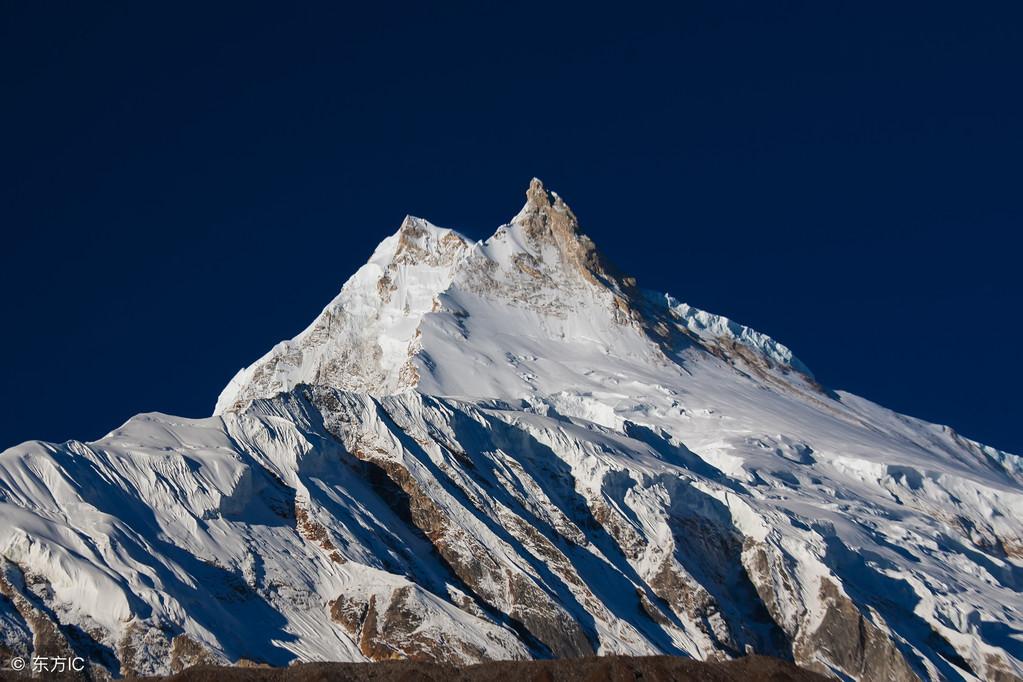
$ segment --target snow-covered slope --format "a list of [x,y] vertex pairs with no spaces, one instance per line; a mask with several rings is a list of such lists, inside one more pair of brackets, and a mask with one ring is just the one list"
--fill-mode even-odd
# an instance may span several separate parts
[[237,374],[207,420],[142,414],[96,443],[25,443],[0,454],[0,655],[77,651],[111,674],[164,672],[200,661],[376,660],[397,657],[464,662],[500,658],[665,652],[714,659],[753,651],[781,656],[846,680],[1020,679],[1023,669],[1023,460],[847,394],[823,389],[786,347],[756,331],[639,287],[605,263],[564,202],[534,179],[522,211],[483,243],[408,217],[309,328]]
[[451,285],[456,267],[469,249],[468,241],[456,232],[439,228],[422,219],[407,216],[397,233],[381,242],[367,263],[346,283],[341,292],[307,329],[293,339],[279,344],[252,366],[239,371],[219,397],[215,412],[219,414],[231,408],[240,401],[290,390],[301,383],[322,384],[376,394],[385,394],[415,385],[415,377],[409,364],[409,354],[423,316],[432,310],[436,297]]

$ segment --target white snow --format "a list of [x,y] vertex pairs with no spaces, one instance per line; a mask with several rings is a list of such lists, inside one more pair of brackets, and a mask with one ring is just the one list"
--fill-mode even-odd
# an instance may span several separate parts
[[[132,623],[187,634],[227,660],[362,660],[357,641],[329,617],[328,603],[340,594],[375,596],[383,606],[400,586],[412,585],[428,637],[467,636],[491,658],[514,658],[532,654],[509,627],[459,608],[449,600],[462,591],[427,539],[393,508],[360,468],[352,443],[375,448],[405,468],[465,539],[464,552],[481,550],[549,595],[570,618],[587,623],[600,654],[666,652],[706,657],[721,649],[721,638],[759,643],[747,597],[737,598],[755,546],[777,562],[769,579],[783,597],[772,616],[782,629],[811,633],[825,616],[817,587],[827,577],[909,653],[919,674],[970,679],[987,676],[992,657],[1011,673],[1023,676],[1023,459],[845,393],[826,393],[789,349],[755,330],[581,267],[556,241],[538,243],[527,231],[538,210],[570,216],[554,197],[546,210],[532,196],[522,212],[482,243],[411,217],[381,245],[310,327],[237,374],[220,396],[213,418],[194,420],[144,413],[95,443],[26,443],[0,453],[0,556],[51,589],[44,599],[65,622],[94,624],[114,649]],[[635,590],[648,591],[666,562],[716,602],[709,626],[678,612],[659,626],[639,609]],[[296,504],[324,529],[344,564],[295,529]],[[0,645],[28,627],[0,596]],[[487,583],[492,608],[508,613],[506,585]],[[936,632],[973,671],[934,651],[930,631]],[[537,529],[556,551],[517,535],[520,521]],[[617,527],[598,531],[592,514],[605,508]],[[318,386],[334,411],[311,399],[301,385]]]

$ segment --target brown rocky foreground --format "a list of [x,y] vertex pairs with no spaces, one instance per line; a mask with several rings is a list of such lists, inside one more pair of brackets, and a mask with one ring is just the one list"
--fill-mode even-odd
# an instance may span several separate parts
[[293,666],[285,669],[261,668],[230,668],[199,666],[163,679],[178,682],[344,682],[350,681],[401,682],[558,682],[623,682],[637,680],[648,682],[805,682],[823,682],[826,678],[781,660],[762,656],[750,656],[727,662],[701,662],[676,657],[657,656],[653,657],[593,657],[544,661],[494,662],[462,667],[407,661],[391,661],[372,663],[314,663]]

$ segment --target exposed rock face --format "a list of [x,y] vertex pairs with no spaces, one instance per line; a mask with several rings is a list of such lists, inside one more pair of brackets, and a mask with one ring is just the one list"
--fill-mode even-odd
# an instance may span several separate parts
[[369,603],[342,594],[330,603],[330,614],[332,619],[343,626],[352,638],[358,637],[361,631],[369,609]]
[[588,237],[580,233],[578,219],[558,194],[548,193],[539,179],[533,178],[527,191],[527,203],[520,215],[523,230],[539,253],[546,244],[553,244],[569,269],[584,277],[594,284],[599,284],[597,277],[607,275],[594,244]]
[[375,593],[366,602],[342,594],[330,604],[330,614],[358,643],[360,652],[371,661],[398,660],[459,663],[469,663],[487,659],[486,651],[468,638],[458,638],[455,632],[440,632],[429,626],[430,611],[428,605],[420,598],[419,589],[411,584],[397,588],[380,600]]
[[[20,617],[18,625],[28,626],[19,628],[24,633],[26,629],[31,633],[31,650],[34,656],[49,657],[70,657],[76,655],[59,625],[53,619],[34,603],[35,600],[26,583],[25,577],[17,567],[5,561],[3,565],[3,573],[0,577],[0,594]],[[27,648],[24,642],[14,642],[21,652],[25,652]]]
[[338,563],[346,563],[344,557],[338,552],[336,547],[329,537],[329,533],[325,527],[312,519],[306,510],[296,503],[295,511],[296,527],[302,537],[306,540],[314,543],[327,553],[331,560]]
[[201,644],[186,635],[182,634],[174,637],[171,643],[169,654],[169,667],[172,674],[194,666],[215,665],[224,663],[224,661],[209,651]]
[[828,673],[829,668],[821,663],[813,663],[817,652],[827,652],[829,660],[843,672],[856,679],[866,678],[899,682],[916,682],[920,679],[912,670],[895,644],[864,616],[851,600],[842,594],[834,582],[826,578],[821,578],[820,597],[825,605],[823,619],[817,628],[798,642],[797,658],[813,669]]
[[639,287],[607,266],[565,202],[534,180],[522,211],[487,240],[475,242],[410,216],[309,327],[237,374],[208,420],[141,414],[96,443],[27,443],[0,453],[0,656],[74,652],[88,659],[92,676],[164,674],[214,662],[251,666],[330,660],[471,663],[532,658],[571,658],[590,671],[590,655],[629,656],[664,653],[713,660],[768,653],[842,680],[1018,679],[1023,672],[1018,641],[1023,634],[1023,463],[1020,458],[821,386],[787,348],[761,333]]
[[5,617],[1,622],[4,627],[4,663],[11,656],[20,656],[27,660],[33,658],[58,658],[68,661],[79,657],[84,658],[82,671],[66,670],[61,673],[66,679],[107,679],[110,673],[102,664],[114,663],[97,644],[93,634],[77,628],[73,629],[63,626],[36,592],[44,594],[50,590],[44,577],[33,575],[25,575],[19,566],[0,558],[0,598],[3,602]]
[[[120,662],[120,671],[123,677],[145,677],[159,674],[164,670],[173,670],[170,665],[171,655],[171,634],[159,628],[136,622],[131,622],[125,626],[124,631],[117,647],[117,656]],[[180,670],[182,661],[181,652],[182,647],[180,643],[176,660]]]

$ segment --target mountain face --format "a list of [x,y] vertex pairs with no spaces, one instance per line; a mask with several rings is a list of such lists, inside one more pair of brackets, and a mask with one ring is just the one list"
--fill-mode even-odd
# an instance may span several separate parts
[[0,656],[78,654],[88,658],[93,676],[166,673],[200,662],[286,665],[294,661],[411,659],[467,663],[487,660],[662,653],[721,660],[753,652],[785,658],[843,680],[1013,680],[1023,676],[1023,459],[848,394],[826,390],[788,349],[763,334],[639,287],[607,264],[564,201],[533,180],[523,210],[482,243],[409,216],[310,326],[234,376],[205,420],[143,413],[97,442],[26,443],[0,453]]

